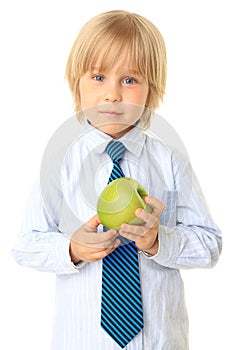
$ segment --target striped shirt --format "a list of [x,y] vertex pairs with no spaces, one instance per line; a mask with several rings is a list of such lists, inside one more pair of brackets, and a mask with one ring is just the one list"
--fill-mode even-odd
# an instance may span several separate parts
[[[18,263],[38,270],[56,273],[56,308],[51,349],[56,350],[119,350],[120,348],[100,326],[102,264],[102,260],[90,263],[82,262],[75,266],[70,259],[69,251],[70,237],[77,228],[96,214],[96,205],[99,194],[106,185],[112,169],[112,162],[105,150],[107,144],[111,141],[111,137],[86,124],[83,131],[74,137],[62,151],[54,151],[51,145],[43,159],[40,181],[36,184],[29,199],[21,232],[12,253]],[[151,257],[139,253],[139,263],[142,293],[144,321],[144,329],[124,348],[128,350],[188,350],[188,320],[184,297],[184,289],[180,269],[213,267],[218,260],[221,249],[221,232],[212,220],[199,185],[187,157],[166,146],[159,138],[135,127],[120,139],[127,149],[120,165],[126,177],[133,178],[142,184],[149,194],[163,201],[165,208],[160,220],[159,235],[159,252]],[[102,231],[101,224],[97,231]]]

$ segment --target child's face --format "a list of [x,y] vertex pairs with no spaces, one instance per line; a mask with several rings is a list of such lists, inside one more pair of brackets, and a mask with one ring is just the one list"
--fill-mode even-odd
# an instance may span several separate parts
[[142,76],[140,76],[125,55],[122,55],[115,65],[111,68],[106,70],[100,70],[100,64],[97,62],[93,70],[85,73],[80,79],[79,88],[81,107],[87,118],[93,126],[115,138],[119,138],[129,131],[140,118],[146,104],[148,97],[149,88],[147,83]]

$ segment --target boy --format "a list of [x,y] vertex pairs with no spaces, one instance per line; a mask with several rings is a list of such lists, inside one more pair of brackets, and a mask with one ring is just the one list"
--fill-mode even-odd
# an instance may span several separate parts
[[[141,16],[123,11],[111,11],[94,17],[81,30],[73,46],[67,64],[66,75],[73,97],[79,121],[83,122],[85,131],[67,148],[61,164],[51,176],[50,168],[42,167],[40,185],[32,193],[18,246],[13,252],[15,259],[21,264],[45,271],[54,271],[57,275],[57,303],[52,350],[110,350],[123,348],[129,350],[188,350],[188,321],[184,299],[183,283],[179,272],[180,268],[211,267],[216,264],[221,250],[221,233],[212,220],[188,160],[174,150],[170,149],[159,140],[144,133],[150,124],[151,112],[157,108],[164,95],[166,79],[166,53],[163,39],[157,28],[149,21]],[[103,328],[101,307],[102,291],[102,263],[122,246],[123,238],[125,247],[133,241],[137,250],[140,275],[140,283],[143,314],[143,326],[126,344],[121,345],[122,334],[118,333],[119,343]],[[96,213],[96,199],[107,183],[116,162],[111,160],[106,150],[112,140],[119,140],[126,150],[118,164],[124,175],[138,180],[151,194],[144,200],[152,206],[152,214],[140,209],[136,210],[136,215],[145,221],[143,225],[137,226],[123,223],[119,231],[111,230],[104,231]],[[110,329],[119,328],[125,334],[126,325],[107,322]],[[130,329],[135,319],[133,314]]]

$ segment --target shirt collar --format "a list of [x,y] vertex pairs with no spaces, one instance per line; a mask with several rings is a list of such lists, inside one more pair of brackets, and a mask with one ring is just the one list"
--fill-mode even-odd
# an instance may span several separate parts
[[140,157],[145,141],[146,137],[140,124],[139,122],[136,126],[123,136],[120,140],[124,144],[128,151],[134,154],[135,156]]
[[[138,124],[121,138],[119,139],[125,146],[127,150],[135,155],[135,156],[140,157],[145,141],[146,137],[139,122]],[[102,153],[105,151],[107,144],[114,139],[110,136],[95,128],[86,121],[85,124],[85,133],[83,136],[92,149],[95,148],[97,151],[97,153]]]

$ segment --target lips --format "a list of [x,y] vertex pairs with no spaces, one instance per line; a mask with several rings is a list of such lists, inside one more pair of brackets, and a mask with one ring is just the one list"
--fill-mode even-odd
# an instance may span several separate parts
[[113,111],[100,111],[100,113],[99,111],[100,115],[107,117],[116,118],[114,117],[119,117],[123,115],[124,114],[119,112]]

